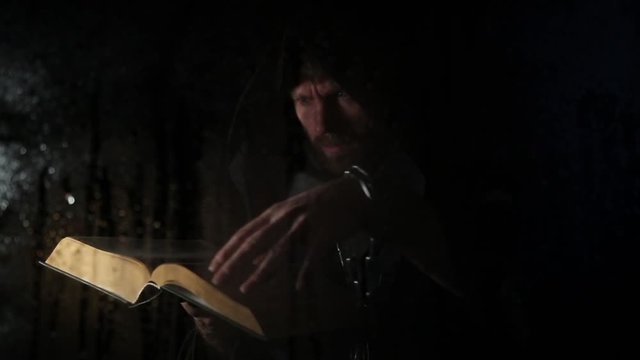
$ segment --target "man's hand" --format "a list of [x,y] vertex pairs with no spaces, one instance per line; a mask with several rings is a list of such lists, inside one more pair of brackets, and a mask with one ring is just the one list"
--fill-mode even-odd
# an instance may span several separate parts
[[196,328],[200,334],[207,342],[215,347],[222,352],[222,346],[220,342],[221,339],[217,335],[215,331],[213,323],[214,321],[213,316],[193,306],[186,302],[182,302],[181,305],[184,309],[194,320]]
[[313,264],[338,240],[346,238],[358,230],[364,218],[366,204],[367,200],[356,181],[348,178],[339,178],[273,205],[256,218],[237,231],[212,259],[209,269],[213,274],[212,283],[219,285],[231,278],[248,271],[248,277],[242,276],[240,280],[240,291],[246,293],[259,283],[291,254],[294,249],[302,246],[303,260],[296,276],[296,289],[301,287],[306,273]]

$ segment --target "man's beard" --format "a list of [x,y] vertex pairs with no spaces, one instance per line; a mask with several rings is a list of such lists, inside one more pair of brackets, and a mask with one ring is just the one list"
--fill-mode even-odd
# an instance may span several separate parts
[[325,146],[333,146],[348,145],[356,143],[353,135],[347,134],[329,133],[325,133],[317,138],[314,142],[314,147],[319,150]]
[[[349,167],[360,162],[363,153],[362,144],[358,139],[348,134],[327,133],[320,136],[311,144],[315,159],[319,164],[322,170],[333,176],[340,175]],[[328,155],[325,150],[328,147],[344,147],[344,153],[340,154]]]

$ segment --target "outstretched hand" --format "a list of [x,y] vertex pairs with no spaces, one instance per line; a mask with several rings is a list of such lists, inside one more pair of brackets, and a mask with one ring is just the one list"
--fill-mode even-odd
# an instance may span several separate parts
[[337,240],[346,238],[356,232],[362,223],[365,211],[366,199],[357,182],[349,178],[339,178],[275,204],[237,231],[212,259],[208,269],[213,273],[212,282],[219,286],[240,273],[240,291],[246,293],[259,283],[279,265],[289,258],[293,249],[302,248],[302,262],[296,276],[296,288],[300,289],[303,285],[306,273],[316,262]]

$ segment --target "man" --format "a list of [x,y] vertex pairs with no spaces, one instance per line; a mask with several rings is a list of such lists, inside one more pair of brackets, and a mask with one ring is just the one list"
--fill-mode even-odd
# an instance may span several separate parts
[[[434,210],[425,202],[422,174],[391,140],[388,127],[392,104],[385,97],[384,82],[371,80],[363,62],[355,61],[346,67],[327,52],[319,43],[299,42],[295,51],[289,51],[292,72],[284,76],[289,99],[297,121],[304,131],[307,149],[306,169],[293,174],[288,198],[274,204],[238,230],[214,256],[209,267],[214,285],[237,286],[242,293],[250,293],[295,252],[302,250],[301,264],[296,269],[294,288],[300,291],[304,290],[309,273],[313,272],[328,254],[337,253],[344,270],[344,276],[360,295],[359,304],[375,314],[378,308],[384,307],[390,297],[407,295],[395,293],[397,263],[402,260],[451,293],[458,293],[443,236]],[[344,358],[367,359],[386,352],[371,344],[384,333],[376,330],[344,347]],[[216,339],[216,330],[212,319],[198,313],[194,308],[184,304],[186,311],[196,318],[196,322],[202,334],[217,346],[222,347]],[[338,353],[324,348],[318,358],[329,358]],[[280,351],[275,351],[275,356],[292,357]],[[310,358],[308,353],[300,358]]]

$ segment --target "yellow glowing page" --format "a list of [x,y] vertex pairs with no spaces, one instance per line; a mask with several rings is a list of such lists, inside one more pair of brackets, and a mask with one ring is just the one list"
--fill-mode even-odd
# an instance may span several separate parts
[[210,283],[181,265],[170,263],[159,265],[154,271],[151,276],[151,281],[160,286],[164,289],[190,302],[216,313],[237,325],[239,325],[262,337],[266,336],[251,310],[245,306],[237,302],[217,289]]
[[130,303],[135,303],[150,277],[150,273],[143,263],[131,258],[100,250],[70,237],[67,237],[61,240],[44,263],[50,267],[63,273],[95,287]]

